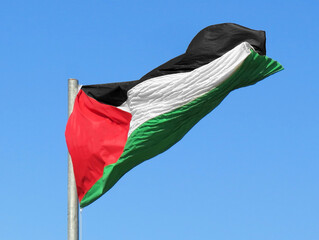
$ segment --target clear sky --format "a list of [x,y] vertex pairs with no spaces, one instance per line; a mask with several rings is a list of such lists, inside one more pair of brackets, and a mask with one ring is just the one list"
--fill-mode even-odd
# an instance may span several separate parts
[[28,239],[33,240],[67,239],[67,150],[64,137],[65,126],[67,119],[67,78],[76,78],[83,84],[92,84],[136,80],[152,69],[185,51],[192,38],[203,28],[209,25],[227,22],[231,22],[267,32],[267,55],[281,63],[286,69],[253,86],[234,91],[211,113],[202,120],[178,143],[166,152],[140,165],[128,173],[106,194],[83,211],[83,239],[132,240],[161,240],[165,239],[200,240],[212,239],[221,240],[317,240],[319,235],[319,155],[318,151],[319,119],[318,72],[319,4],[318,0],[306,1],[242,1],[234,0],[212,1],[165,0],[157,1],[99,0],[85,1],[12,0],[0,2],[0,76],[2,89],[0,97],[0,109],[1,130],[0,139],[1,167],[0,180],[2,187],[0,194],[0,240]]

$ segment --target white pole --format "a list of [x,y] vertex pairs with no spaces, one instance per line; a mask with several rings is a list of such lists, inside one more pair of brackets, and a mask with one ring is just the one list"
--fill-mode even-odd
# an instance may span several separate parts
[[[68,240],[78,240],[79,238],[79,231],[78,210],[79,212],[78,199],[76,185],[74,175],[72,162],[70,154],[68,154]],[[74,79],[68,79],[68,115],[69,117],[73,110],[74,101],[78,91],[78,80]]]

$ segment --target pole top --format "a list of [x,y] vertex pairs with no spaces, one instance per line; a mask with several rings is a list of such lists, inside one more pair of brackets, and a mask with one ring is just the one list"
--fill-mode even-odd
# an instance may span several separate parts
[[78,81],[78,80],[74,78],[70,78],[67,80],[71,80]]

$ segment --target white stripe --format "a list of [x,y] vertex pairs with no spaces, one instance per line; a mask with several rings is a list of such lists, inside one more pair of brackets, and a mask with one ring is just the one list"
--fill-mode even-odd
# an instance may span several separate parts
[[122,104],[119,108],[124,109],[132,114],[132,119],[128,136],[137,128],[145,122],[162,114],[169,112],[182,106],[192,101],[208,92],[221,84],[233,74],[250,53],[252,46],[245,41],[219,58],[190,72],[166,75],[150,79],[143,82],[128,91],[128,98],[126,102]]
[[123,102],[125,103],[121,103],[123,104],[117,107],[118,108],[124,111],[131,113],[131,112],[128,105],[127,101]]

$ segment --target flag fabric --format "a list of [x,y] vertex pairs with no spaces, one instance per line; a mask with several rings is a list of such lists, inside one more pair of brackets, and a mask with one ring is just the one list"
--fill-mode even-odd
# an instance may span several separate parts
[[202,118],[214,109],[232,90],[254,84],[266,77],[283,69],[279,63],[266,56],[265,41],[265,32],[253,30],[236,24],[226,23],[207,27],[197,34],[190,44],[185,53],[169,61],[148,73],[139,80],[126,82],[82,86],[75,100],[73,111],[69,118],[65,133],[67,145],[72,159],[80,206],[85,207],[97,199],[106,192],[127,172],[139,164],[165,151],[177,142]]

